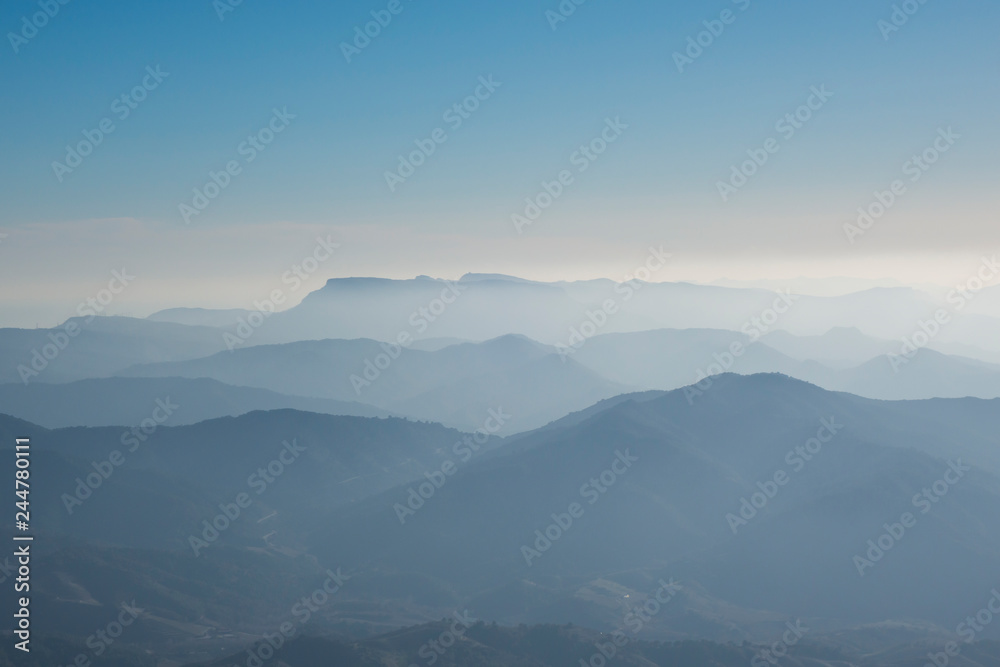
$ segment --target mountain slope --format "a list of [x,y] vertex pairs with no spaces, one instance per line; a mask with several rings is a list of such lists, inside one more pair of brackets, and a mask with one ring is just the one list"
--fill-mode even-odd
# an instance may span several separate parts
[[505,336],[486,342],[451,345],[438,350],[394,349],[372,340],[330,340],[258,346],[184,362],[136,366],[120,374],[132,377],[206,377],[231,384],[346,401],[360,401],[398,414],[430,420],[470,431],[481,428],[492,410],[502,409],[513,417],[503,433],[528,430],[627,389],[623,386],[609,381],[571,360],[563,362],[553,349],[521,336]]
[[[315,630],[363,636],[468,609],[475,617],[505,623],[568,623],[609,631],[622,626],[628,613],[662,581],[676,580],[678,591],[643,630],[645,638],[772,642],[796,618],[826,638],[874,653],[918,637],[953,637],[958,623],[989,600],[1000,550],[1000,485],[996,435],[1000,430],[998,401],[951,399],[905,402],[874,401],[773,375],[715,377],[711,386],[608,400],[571,417],[463,457],[454,448],[463,435],[436,425],[281,411],[259,412],[187,426],[158,428],[69,515],[61,495],[97,473],[128,431],[104,428],[46,430],[19,420],[0,417],[0,442],[29,435],[33,442],[33,518],[49,551],[39,563],[38,595],[51,614],[85,626],[92,599],[105,608],[126,594],[143,598],[154,619],[176,619],[196,629],[174,630],[186,649],[237,641],[238,632],[272,632],[326,569],[343,568],[349,583],[314,615]],[[256,494],[247,476],[263,473],[291,440],[304,449]],[[254,500],[212,538],[204,529],[242,491]],[[859,571],[858,561],[889,531],[905,521],[906,533]],[[913,499],[926,489],[935,490],[925,513]],[[11,475],[13,456],[0,456],[0,475]],[[211,540],[194,555],[190,536]],[[979,638],[995,637],[1000,628],[990,626]],[[255,601],[239,602],[260,586]]]
[[258,410],[292,409],[328,414],[374,417],[388,417],[388,412],[358,403],[284,395],[261,389],[231,386],[210,379],[162,378],[108,378],[83,380],[62,384],[31,383],[28,387],[18,384],[0,385],[0,408],[6,413],[48,428],[78,426],[138,425],[162,404],[169,404],[171,412],[163,423],[169,425],[185,425],[225,416],[235,416]]
[[[622,384],[649,389],[670,390],[698,382],[707,375],[728,371],[746,375],[757,373],[782,373],[834,391],[847,391],[861,396],[884,400],[975,397],[1000,398],[1000,366],[973,359],[947,355],[923,348],[910,358],[899,355],[901,343],[872,339],[853,329],[834,329],[821,336],[797,336],[776,330],[753,342],[744,333],[706,329],[666,330],[598,335],[570,354],[571,358],[607,378]],[[890,362],[889,353],[897,355],[895,362]]]
[[[442,462],[455,456],[453,448],[463,434],[434,424],[416,423],[400,419],[374,419],[279,410],[211,420],[188,426],[73,428],[50,430],[0,414],[0,442],[13,443],[15,438],[31,437],[33,457],[32,513],[38,525],[50,532],[124,546],[190,549],[188,535],[201,533],[201,522],[220,513],[219,503],[232,503],[238,493],[247,493],[254,502],[226,534],[242,545],[264,545],[260,541],[268,532],[289,530],[292,525],[310,522],[314,513],[349,504],[401,484],[423,479],[424,472],[441,468]],[[13,476],[13,457],[5,457],[0,468]],[[495,440],[480,443],[485,449],[494,446]]]
[[[406,489],[396,489],[330,515],[331,524],[311,538],[312,549],[331,561],[367,564],[376,571],[417,572],[438,578],[486,604],[485,593],[523,578],[551,591],[546,598],[570,594],[595,575],[638,570],[698,582],[708,595],[737,605],[793,615],[877,622],[889,618],[920,618],[946,626],[992,584],[992,563],[1000,554],[1000,479],[977,468],[964,472],[960,483],[924,514],[910,500],[951,469],[947,457],[962,458],[965,467],[996,443],[1000,412],[981,400],[958,421],[954,401],[922,402],[897,406],[829,392],[780,376],[723,376],[691,406],[681,390],[639,403],[628,400],[563,429],[550,428],[518,438],[516,453],[480,460],[461,471],[401,525],[395,505],[407,503]],[[921,517],[911,536],[867,577],[860,577],[853,559],[907,510]],[[541,622],[547,613],[513,590],[478,610],[506,622]],[[726,519],[781,470],[787,477],[778,494],[745,525]],[[796,451],[833,422],[843,427],[810,461]],[[585,511],[567,530],[552,529],[551,547],[534,530],[546,531],[576,501]],[[600,492],[586,490],[623,455],[637,459]],[[594,611],[579,600],[547,620],[582,622]],[[366,539],[329,541],[327,530],[337,535],[364,535]],[[932,576],[946,563],[952,568],[946,581]],[[908,584],[916,576],[925,582],[919,590]],[[701,632],[723,632],[707,623]],[[677,614],[694,611],[678,604]]]
[[88,323],[85,318],[72,318],[61,326],[51,329],[0,329],[0,383],[65,382],[88,378],[107,377],[134,364],[163,362],[202,357],[226,349],[221,330],[122,317],[95,317]]

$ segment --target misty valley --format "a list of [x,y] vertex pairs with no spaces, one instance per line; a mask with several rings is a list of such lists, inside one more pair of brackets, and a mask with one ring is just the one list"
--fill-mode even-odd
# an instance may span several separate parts
[[[224,340],[247,311],[169,311],[143,319],[108,317],[73,320],[80,331],[39,376],[23,383],[15,368],[48,340],[49,330],[0,330],[7,384],[0,385],[0,436],[7,450],[20,438],[31,442],[32,598],[34,664],[43,665],[602,665],[924,665],[939,653],[962,665],[1000,661],[996,564],[1000,555],[1000,367],[990,363],[996,344],[958,328],[912,355],[897,373],[889,362],[908,323],[872,314],[905,307],[891,289],[847,295],[812,308],[813,296],[653,282],[568,353],[558,347],[566,332],[549,323],[553,312],[584,313],[615,294],[616,283],[539,283],[502,276],[466,276],[434,323],[436,339],[418,336],[386,353],[418,303],[432,303],[448,285],[435,279],[331,281],[297,306],[270,316],[243,347],[230,351]],[[379,373],[358,392],[351,376],[382,354]],[[915,316],[934,308],[934,296],[905,292]],[[15,474],[14,456],[2,457],[5,474]],[[321,327],[340,337],[309,339]]]

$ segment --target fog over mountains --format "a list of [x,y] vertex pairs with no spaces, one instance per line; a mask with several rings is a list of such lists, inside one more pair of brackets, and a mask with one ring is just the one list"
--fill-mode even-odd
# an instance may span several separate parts
[[[36,520],[47,527],[47,575],[39,580],[39,612],[68,628],[86,626],[85,608],[110,604],[122,591],[145,600],[144,634],[160,635],[176,652],[197,655],[198,636],[229,646],[232,632],[278,624],[293,604],[285,589],[310,591],[325,567],[343,567],[344,596],[322,613],[320,628],[365,635],[461,609],[502,624],[569,623],[609,631],[623,624],[631,598],[642,600],[664,579],[681,587],[642,635],[649,638],[765,642],[789,619],[802,619],[819,644],[902,644],[952,636],[971,604],[988,602],[1000,543],[1000,465],[995,438],[1000,421],[997,401],[958,399],[884,403],[826,391],[780,375],[722,376],[692,404],[684,389],[616,401],[581,418],[499,443],[493,437],[474,450],[458,432],[397,420],[327,416],[284,410],[158,429],[80,503],[79,481],[98,470],[112,448],[125,452],[127,428],[46,430],[4,417],[0,431],[38,442]],[[205,537],[203,519],[215,516],[242,491],[255,499],[216,539],[192,549],[191,536]],[[302,452],[269,482],[246,479],[293,441]],[[915,521],[883,555],[868,551],[908,511]],[[220,581],[213,572],[228,562],[241,562],[240,570]],[[231,605],[240,599],[244,613],[233,617]]]
[[[173,310],[149,318],[76,318],[53,330],[1,330],[0,436],[5,447],[25,436],[32,441],[32,510],[39,540],[35,604],[39,626],[63,628],[43,642],[48,659],[70,664],[98,626],[112,622],[124,603],[141,608],[126,639],[107,650],[122,665],[140,665],[151,652],[180,664],[326,664],[379,665],[426,658],[435,637],[454,635],[440,665],[572,665],[614,651],[621,664],[756,664],[777,646],[788,665],[917,665],[953,642],[969,665],[1000,659],[1000,627],[975,619],[995,600],[1000,543],[1000,372],[987,336],[965,336],[962,316],[934,327],[934,298],[909,289],[879,289],[837,298],[683,284],[537,283],[498,276],[465,276],[461,281],[337,279],[284,312]],[[4,456],[4,474],[14,474],[13,456]],[[980,311],[970,326],[996,321]]]
[[[945,309],[954,319],[933,336],[934,342],[982,346],[985,354],[1000,352],[995,334],[1000,330],[1000,286],[957,289],[933,295],[910,288],[878,288],[836,297],[819,297],[787,293],[785,297],[767,290],[675,283],[645,283],[635,279],[621,284],[608,280],[544,283],[497,275],[467,274],[455,282],[422,277],[410,280],[364,278],[332,279],[294,307],[265,318],[260,326],[249,325],[253,335],[244,345],[328,338],[367,338],[394,342],[402,332],[414,337],[449,337],[482,341],[514,332],[550,345],[569,342],[572,327],[578,329],[609,299],[617,306],[605,324],[593,322],[600,333],[641,331],[664,328],[710,328],[763,333],[774,328],[800,335],[821,335],[836,327],[853,327],[872,337],[894,339],[913,336],[922,321],[933,320],[937,309]],[[228,328],[239,337],[236,326],[252,312],[176,309],[151,315],[153,321]]]
[[245,2],[241,0],[117,3],[33,0],[0,7],[5,43],[0,229],[0,485],[8,490],[0,558],[0,667],[1000,667],[1000,238],[995,197],[1000,3],[844,0],[836,3],[700,2]]
[[[144,320],[114,317],[76,318],[52,330],[0,329],[0,379],[7,383],[8,413],[52,425],[70,425],[43,416],[62,413],[64,404],[82,405],[77,396],[101,397],[93,381],[115,377],[211,379],[232,387],[202,384],[200,391],[213,393],[211,400],[192,397],[199,405],[196,419],[239,414],[250,410],[289,407],[336,414],[405,416],[472,430],[480,426],[489,408],[502,405],[519,416],[509,432],[531,430],[605,398],[630,391],[680,388],[721,372],[778,372],[833,390],[887,400],[945,397],[1000,398],[1000,334],[995,287],[968,294],[979,313],[949,312],[949,303],[908,288],[876,289],[840,297],[814,297],[754,290],[684,284],[597,281],[543,284],[503,276],[468,275],[456,283],[423,277],[407,281],[372,279],[331,280],[296,306],[283,312],[185,310],[162,311]],[[162,383],[103,383],[110,396],[127,386],[135,409],[121,413],[118,422],[171,389]],[[79,424],[117,423],[102,407]],[[28,384],[36,394],[17,394],[16,384]],[[65,388],[43,388],[51,383],[69,383]],[[271,392],[250,394],[249,387]]]

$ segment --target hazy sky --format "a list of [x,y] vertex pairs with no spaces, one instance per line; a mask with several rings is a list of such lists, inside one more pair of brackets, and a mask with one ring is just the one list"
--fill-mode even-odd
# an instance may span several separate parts
[[[302,289],[318,288],[325,278],[351,275],[456,277],[468,271],[512,273],[536,279],[620,278],[642,260],[650,243],[669,248],[676,261],[658,280],[711,280],[839,276],[947,283],[965,276],[982,254],[1000,251],[996,181],[1000,5],[986,0],[929,1],[892,31],[893,1],[853,0],[825,3],[750,0],[672,3],[587,0],[563,21],[554,22],[561,3],[406,0],[365,2],[159,1],[133,3],[67,2],[37,30],[23,23],[41,10],[37,2],[14,0],[0,8],[3,142],[0,179],[0,325],[50,324],[72,315],[73,306],[108,282],[111,270],[126,267],[138,277],[114,308],[139,315],[174,305],[245,307],[327,235],[342,245]],[[898,179],[904,188],[884,216],[850,243],[843,227]],[[519,234],[511,220],[565,170],[562,194]],[[232,161],[237,172],[189,223],[179,209]],[[433,154],[392,189],[384,176],[439,129]],[[718,187],[750,150],[768,160],[724,202]],[[343,49],[374,16],[392,20],[346,58]],[[66,147],[86,140],[84,132],[101,142],[70,171]],[[949,148],[924,169],[907,161],[936,145]],[[679,72],[676,56],[701,34],[702,46]],[[612,142],[591,159],[576,151],[603,135]],[[806,121],[775,125],[809,101]],[[271,124],[272,143],[243,143]],[[479,91],[463,112],[445,113]]]

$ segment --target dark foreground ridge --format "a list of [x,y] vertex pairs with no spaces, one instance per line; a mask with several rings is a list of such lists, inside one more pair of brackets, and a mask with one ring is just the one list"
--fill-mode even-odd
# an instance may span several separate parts
[[[736,667],[774,665],[785,667],[921,667],[936,658],[941,665],[944,655],[936,647],[915,643],[872,654],[809,641],[763,645],[746,642],[725,644],[706,641],[663,642],[638,640],[627,633],[602,633],[570,625],[545,625],[506,627],[477,621],[468,627],[457,626],[455,620],[444,620],[398,630],[360,641],[324,637],[306,636],[279,643],[276,650],[264,641],[215,661],[189,663],[184,667],[220,667],[273,665],[283,667],[386,667],[390,665],[435,665],[439,667],[579,667],[612,664],[627,667]],[[8,642],[4,642],[0,657],[0,667],[48,667],[70,665],[85,647],[75,642],[49,637],[40,638],[31,654],[13,656]],[[961,658],[952,664],[981,667],[1000,664],[1000,642],[981,642],[961,646]],[[111,646],[98,663],[112,667],[154,667],[162,663],[144,651]]]

